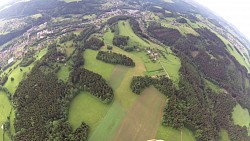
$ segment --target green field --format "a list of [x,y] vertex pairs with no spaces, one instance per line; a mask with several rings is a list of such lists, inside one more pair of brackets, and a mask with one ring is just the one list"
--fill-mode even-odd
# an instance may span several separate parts
[[87,92],[82,92],[76,96],[71,103],[71,105],[69,111],[69,121],[70,123],[73,127],[75,129],[80,126],[81,122],[85,122],[91,127],[90,129],[90,133],[92,134],[94,129],[95,129],[100,121],[106,114],[110,106],[101,102],[100,100]]
[[168,59],[166,59],[162,57],[160,59],[162,63],[164,68],[165,68],[168,73],[170,77],[176,85],[177,83],[178,85],[180,77],[179,70],[181,66],[181,62],[179,58],[171,53],[169,54],[167,54],[166,57]]
[[69,67],[68,67],[64,65],[62,65],[60,70],[58,71],[57,76],[57,77],[65,82],[67,82],[70,72]]
[[96,58],[98,51],[94,51],[94,50],[87,49],[87,51],[86,49],[83,56],[85,60],[84,67],[85,68],[99,74],[103,76],[105,80],[108,80],[113,70],[115,65],[106,63],[96,59]]
[[[32,64],[26,67],[21,67],[19,66],[11,72],[11,74],[7,77],[9,78],[7,82],[5,83],[4,87],[6,87],[13,95],[15,91],[19,84],[25,76],[26,75],[30,72],[33,67],[35,63],[34,61]],[[47,48],[46,48],[42,50],[36,55],[36,61],[40,59],[42,56],[46,54],[47,50]],[[13,77],[14,79],[14,81],[11,81],[10,78]],[[18,62],[20,62],[19,60]],[[14,68],[13,66],[12,68]],[[21,70],[22,68],[22,72]]]
[[167,97],[161,93],[155,88],[153,86],[149,86],[151,87],[146,88],[134,102],[132,106],[129,109],[126,115],[122,121],[121,124],[115,134],[113,141],[118,141],[116,140],[125,141],[129,140],[138,141],[142,141],[155,138],[158,129],[161,123],[162,115],[162,111],[164,107]]
[[38,13],[40,14],[35,14],[30,17],[36,19],[37,19],[43,16],[41,15],[43,14]]
[[242,126],[246,126],[248,128],[248,132],[249,130],[250,118],[249,113],[247,109],[243,109],[238,103],[234,108],[232,114],[232,119],[233,117],[234,124]]
[[106,45],[113,45],[112,40],[113,42],[114,32],[113,34],[109,28],[107,31],[107,32],[104,33],[104,41]]
[[128,21],[120,21],[118,22],[119,34],[125,36],[129,36],[129,45],[134,46],[145,47],[149,47],[151,46],[135,34],[130,25]]
[[230,139],[226,130],[222,129],[219,134],[220,140],[218,141],[230,141]]
[[165,127],[161,125],[158,130],[156,138],[159,139],[167,141],[195,141],[194,135],[193,134],[190,130],[186,129],[187,128],[182,129],[182,134],[180,130],[177,130],[170,127]]
[[[1,112],[0,117],[0,141],[3,139],[3,132],[2,128],[1,128],[4,122],[6,122],[7,118],[8,117],[10,113],[12,108],[11,103],[10,103],[8,98],[6,94],[7,93],[5,93],[1,91],[0,92],[0,114]],[[7,135],[5,135],[5,137],[8,141]]]
[[127,72],[129,69],[129,67],[120,65],[116,65],[112,72],[112,74],[108,80],[109,85],[115,90],[118,88]]
[[[131,106],[133,104],[137,97],[130,89],[130,83],[134,75],[142,75],[145,70],[143,63],[140,58],[134,55],[124,51],[118,47],[114,47],[113,52],[124,54],[130,57],[135,61],[136,65],[134,68],[117,65],[110,64],[102,62],[103,61],[96,60],[96,56],[99,51],[88,50],[88,49],[84,52],[84,56],[85,62],[84,68],[95,72],[103,76],[108,82],[114,90],[115,95],[113,103],[111,105],[107,105],[103,104],[105,108],[108,106],[108,111],[105,116],[97,114],[96,116],[103,117],[99,119],[95,119],[99,121],[94,123],[89,122],[90,128],[92,128],[90,134],[89,139],[94,141],[99,140],[108,140],[112,138],[117,128],[120,124],[120,122],[123,118],[125,116],[126,112]],[[100,102],[98,99],[94,98],[95,100],[91,102],[95,105]],[[108,50],[104,46],[101,50]],[[71,105],[79,105],[81,104],[74,104],[75,100]],[[90,119],[86,119],[85,122],[91,121]],[[107,110],[106,108],[103,111]],[[87,112],[90,113],[92,112]],[[84,117],[87,118],[89,117]]]
[[221,88],[217,85],[207,80],[205,80],[206,86],[208,87],[217,93],[220,93],[225,91],[225,89]]
[[179,31],[182,35],[191,34],[196,35],[194,36],[199,36],[199,34],[192,28],[195,27],[195,24],[194,24],[190,22],[187,23],[189,24],[183,24],[179,23],[177,24],[173,24],[176,19],[177,18],[166,18],[163,20],[161,20],[161,24],[166,27],[169,28],[173,28],[179,30]]
[[100,140],[106,141],[110,140],[113,138],[114,134],[119,126],[126,113],[123,109],[120,103],[116,101],[114,101],[105,117],[102,119],[93,133],[94,134],[90,134],[89,139],[89,141],[102,141]]
[[68,58],[74,51],[76,49],[73,47],[66,47],[66,54]]

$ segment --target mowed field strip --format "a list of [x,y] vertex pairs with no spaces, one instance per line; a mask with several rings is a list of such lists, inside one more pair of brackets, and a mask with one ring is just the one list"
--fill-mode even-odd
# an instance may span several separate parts
[[166,100],[167,98],[152,86],[143,91],[143,93],[136,100],[133,105],[127,113],[116,133],[113,139],[113,141],[144,141],[155,138],[156,134],[161,122],[162,114],[162,110],[165,105]]

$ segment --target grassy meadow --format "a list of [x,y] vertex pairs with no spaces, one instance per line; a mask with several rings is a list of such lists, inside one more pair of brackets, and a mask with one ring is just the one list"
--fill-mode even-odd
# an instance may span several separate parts
[[230,139],[226,130],[222,129],[219,134],[220,140],[218,141],[230,141]]
[[244,109],[240,106],[242,105],[237,104],[234,108],[232,113],[232,117],[234,122],[234,124],[239,125],[243,127],[244,126],[246,126],[248,130],[248,134],[250,134],[250,127],[249,129],[250,121],[250,117],[249,113],[247,109]]
[[144,47],[142,48],[146,47],[150,47],[150,45],[135,34],[132,29],[128,21],[120,21],[118,22],[119,34],[125,36],[129,36],[129,45],[133,46]]
[[[0,117],[0,141],[3,139],[3,132],[2,128],[1,128],[5,121],[6,123],[7,119],[7,118],[10,114],[12,107],[12,106],[6,94],[7,93],[5,93],[1,91],[0,92],[0,114],[1,112]],[[4,139],[7,141],[10,139],[8,137],[6,133]],[[10,121],[13,122],[13,120]]]
[[165,127],[161,125],[158,130],[156,138],[159,139],[167,141],[195,141],[195,140],[194,136],[192,132],[186,128],[182,129],[182,132],[181,130],[177,130],[170,127]]
[[70,69],[68,66],[62,65],[61,64],[61,69],[58,71],[57,76],[57,77],[65,82],[67,82],[70,72],[69,68]]

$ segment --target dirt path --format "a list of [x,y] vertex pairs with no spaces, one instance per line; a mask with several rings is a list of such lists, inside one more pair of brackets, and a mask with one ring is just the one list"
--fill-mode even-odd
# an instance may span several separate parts
[[166,98],[164,95],[157,91],[154,87],[149,87],[151,88],[147,88],[135,102],[133,106],[132,106],[123,120],[115,135],[113,139],[113,141],[118,141],[116,140],[123,141],[145,141],[149,139],[155,138],[159,126],[160,126],[162,115],[162,111],[165,104]]

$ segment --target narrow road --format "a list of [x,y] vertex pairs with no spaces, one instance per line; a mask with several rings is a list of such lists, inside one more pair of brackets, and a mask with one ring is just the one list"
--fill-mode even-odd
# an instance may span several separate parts
[[159,60],[159,62],[161,65],[161,66],[164,70],[168,78],[170,78],[169,74],[168,73],[164,67],[161,62],[161,60]]

